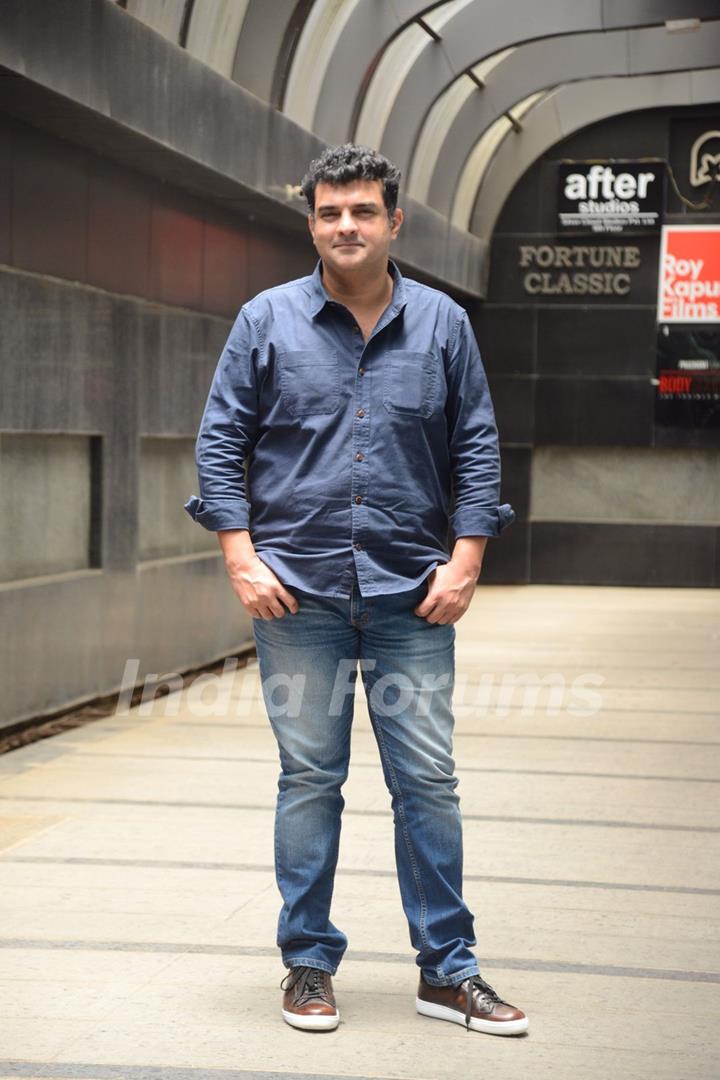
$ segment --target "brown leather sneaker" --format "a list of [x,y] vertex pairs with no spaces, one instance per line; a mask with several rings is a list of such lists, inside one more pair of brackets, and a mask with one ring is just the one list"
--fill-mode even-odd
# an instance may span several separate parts
[[417,1012],[423,1015],[465,1025],[467,1029],[499,1035],[513,1035],[525,1032],[528,1028],[528,1017],[520,1010],[499,998],[495,990],[477,974],[454,985],[436,986],[426,983],[421,973],[416,1005]]
[[291,968],[280,985],[284,992],[282,1015],[287,1023],[299,1029],[317,1031],[333,1030],[338,1026],[340,1018],[333,991],[331,975],[322,969],[306,966],[296,966]]

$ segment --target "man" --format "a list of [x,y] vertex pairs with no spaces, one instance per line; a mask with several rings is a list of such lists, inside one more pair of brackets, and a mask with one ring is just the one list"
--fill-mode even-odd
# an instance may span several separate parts
[[[444,294],[402,277],[388,253],[404,219],[397,203],[399,172],[384,156],[349,143],[326,152],[311,165],[301,187],[309,203],[309,228],[320,259],[312,275],[261,293],[241,309],[219,361],[197,439],[200,498],[191,497],[185,509],[205,527],[218,533],[232,587],[251,617],[266,707],[281,761],[275,828],[275,875],[283,900],[276,939],[286,968],[282,1015],[290,1025],[307,1030],[330,1030],[340,1022],[331,980],[347,947],[347,938],[330,920],[358,662],[394,813],[396,863],[403,905],[420,969],[416,1011],[484,1032],[515,1035],[529,1026],[525,1013],[503,1001],[478,973],[472,915],[462,898],[462,829],[452,750],[455,625],[472,601],[486,543],[515,517],[510,505],[499,505],[499,461],[494,414],[480,357],[465,311]],[[449,553],[448,525],[456,538]]]

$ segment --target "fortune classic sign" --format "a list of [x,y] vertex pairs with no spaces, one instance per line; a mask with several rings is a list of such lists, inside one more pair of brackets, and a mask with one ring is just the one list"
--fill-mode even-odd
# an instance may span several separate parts
[[634,245],[567,245],[542,244],[538,245],[519,245],[519,265],[525,272],[523,276],[523,290],[530,295],[555,296],[627,296],[631,291],[632,273],[641,266],[640,249]]
[[657,323],[720,323],[720,225],[669,225],[662,228],[657,314]]

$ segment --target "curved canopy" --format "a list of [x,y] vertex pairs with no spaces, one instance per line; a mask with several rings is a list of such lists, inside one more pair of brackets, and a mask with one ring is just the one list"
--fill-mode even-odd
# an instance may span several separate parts
[[[720,100],[720,66],[702,71],[603,79],[601,92],[596,78],[560,87],[546,95],[529,114],[520,132],[502,140],[487,168],[480,171],[468,183],[468,192],[478,192],[474,199],[455,203],[452,217],[488,243],[502,207],[513,187],[530,165],[551,147],[581,128],[611,116],[639,110],[668,106],[703,104]],[[472,155],[465,172],[473,170]]]
[[[129,13],[178,44],[202,62],[283,112],[287,118],[329,145],[352,139],[379,148],[402,169],[407,195],[453,225],[488,240],[499,209],[521,172],[554,141],[602,117],[659,104],[675,105],[712,100],[713,70],[720,53],[720,0],[543,0],[381,0],[119,0]],[[297,162],[298,176],[307,162]]]
[[509,111],[517,117],[516,108],[519,102],[540,91],[588,78],[686,71],[714,66],[720,57],[720,25],[719,21],[704,23],[694,34],[670,35],[662,28],[574,35],[571,39],[547,38],[531,42],[499,55],[498,62],[482,79],[484,85],[481,89],[466,75],[455,81],[433,106],[416,144],[406,185],[406,193],[449,216],[464,166],[480,136]]

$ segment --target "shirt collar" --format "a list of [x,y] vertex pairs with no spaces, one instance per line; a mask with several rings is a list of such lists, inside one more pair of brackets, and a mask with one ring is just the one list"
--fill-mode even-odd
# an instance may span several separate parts
[[[309,289],[311,318],[315,318],[325,307],[329,303],[333,303],[324,286],[322,276],[322,262],[319,258],[313,273],[310,278]],[[397,314],[407,304],[407,294],[403,276],[393,259],[388,259],[388,269],[393,281],[393,292],[390,306],[393,314]]]

